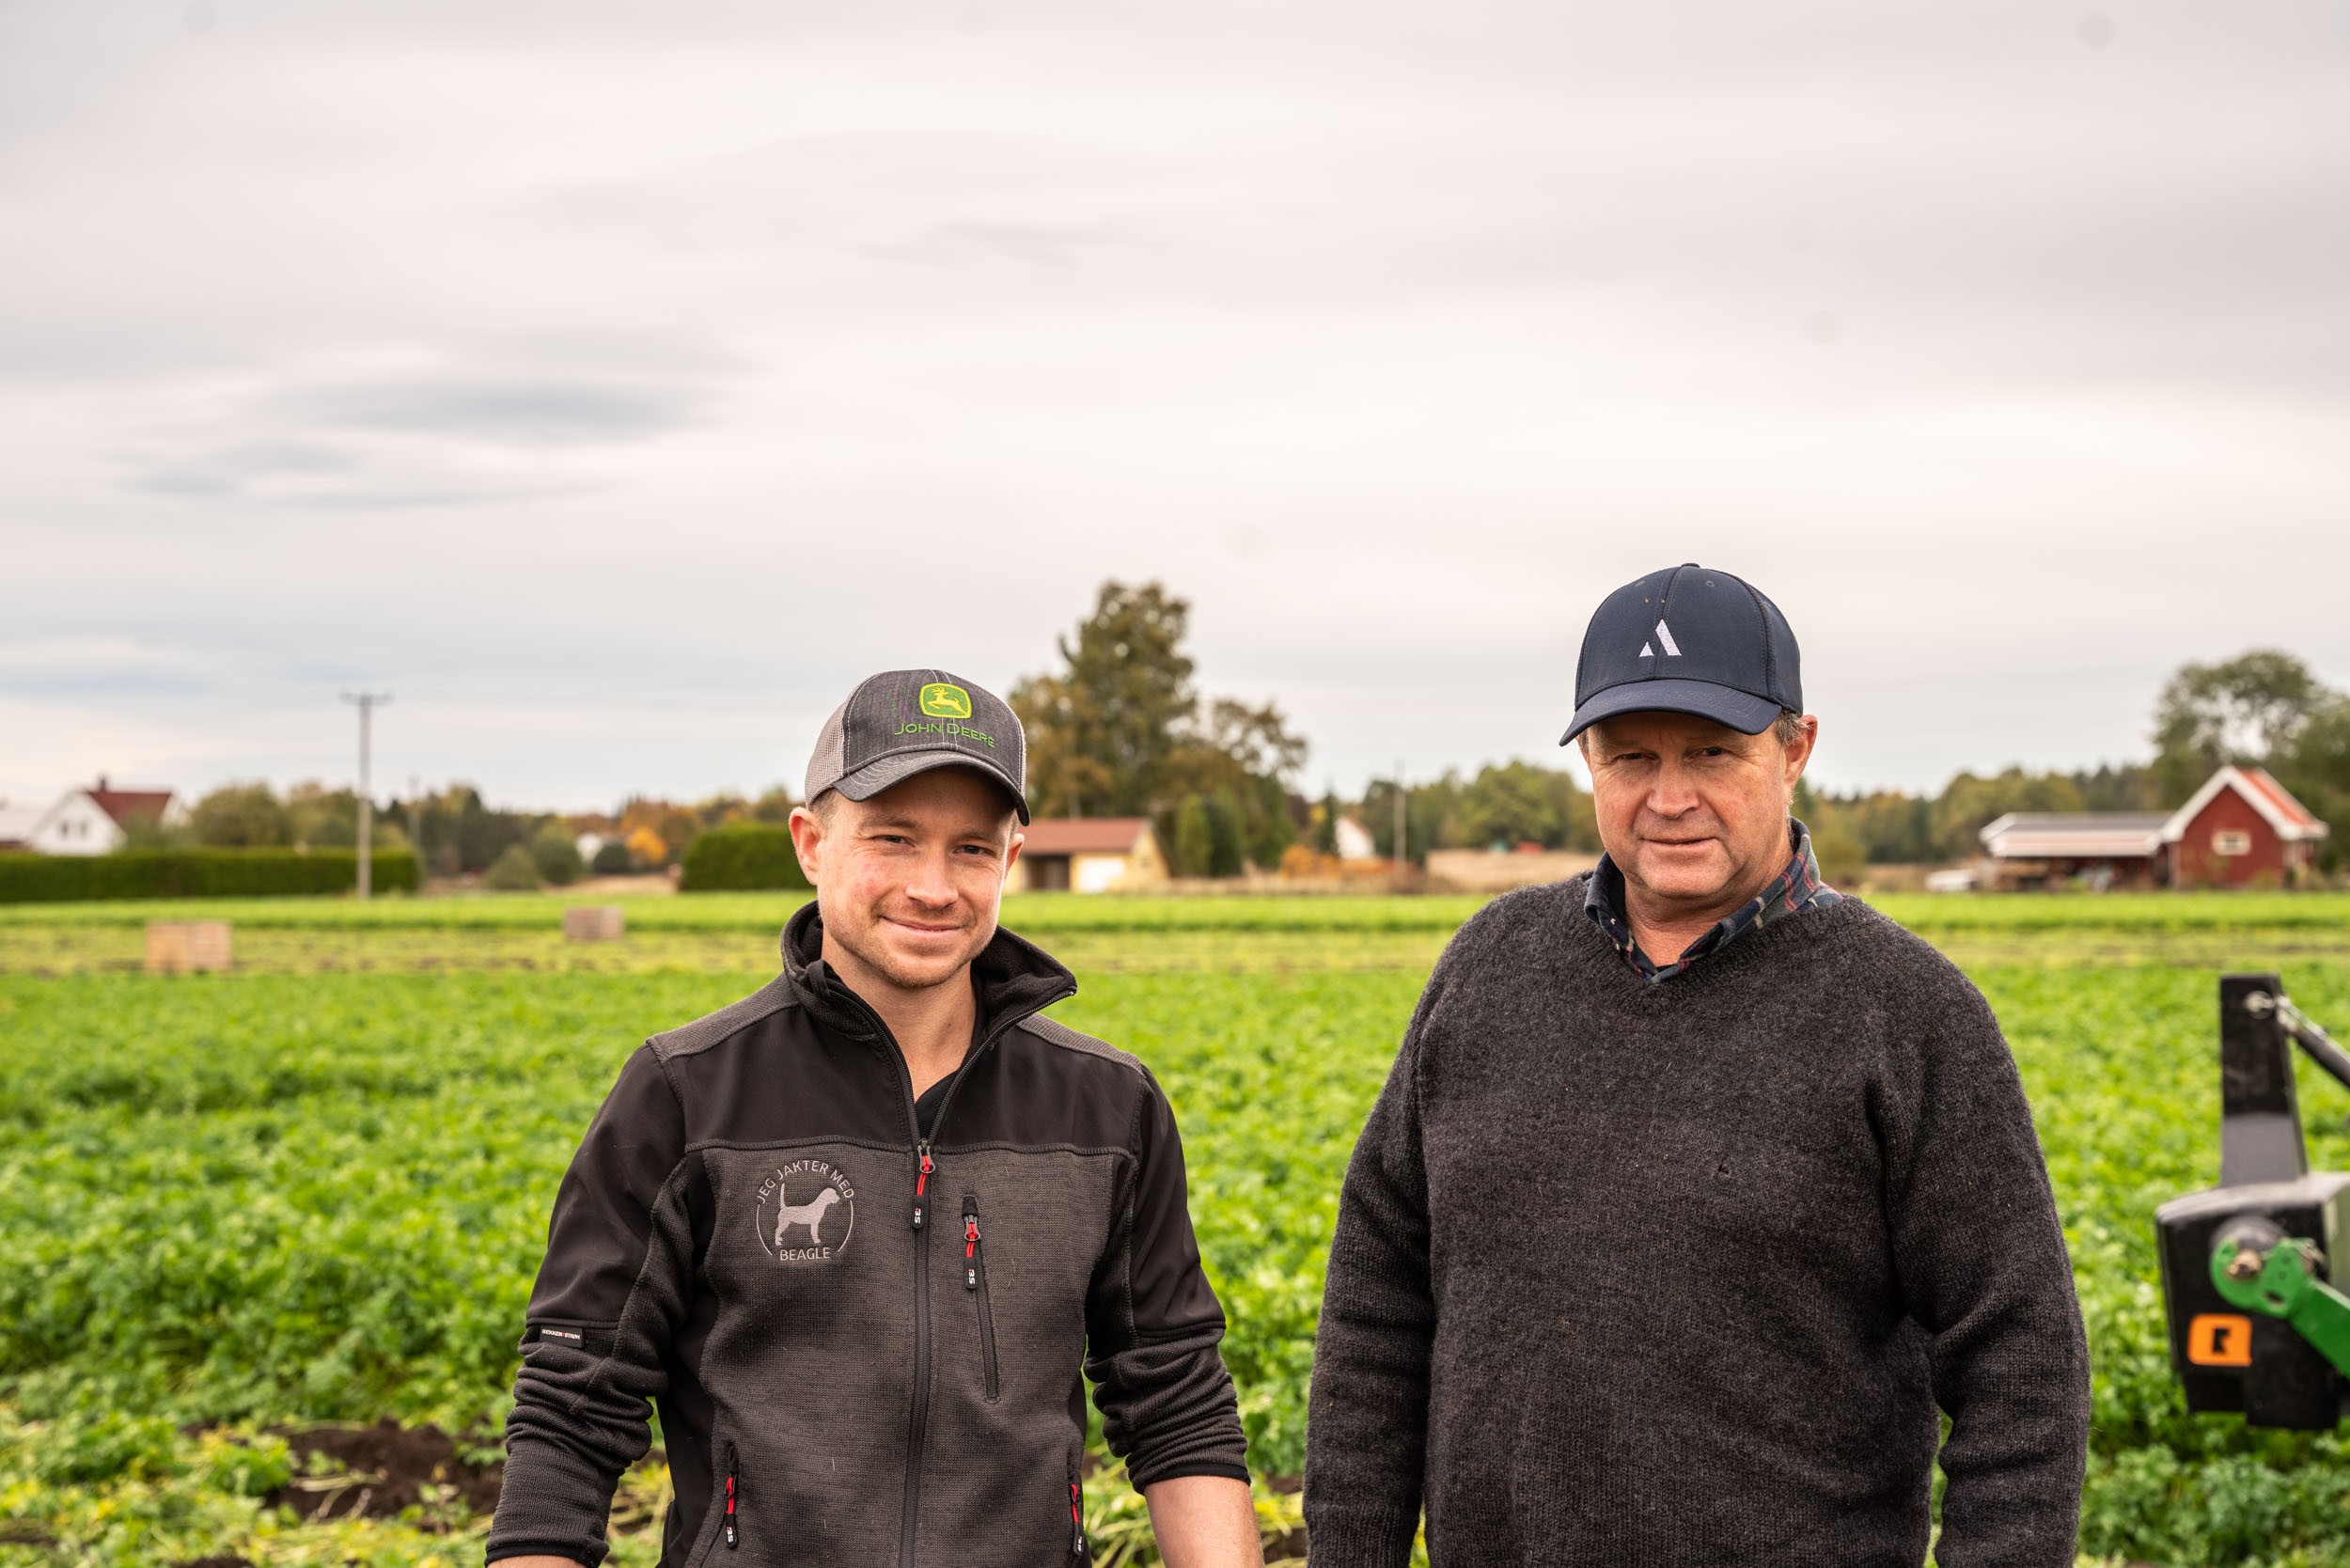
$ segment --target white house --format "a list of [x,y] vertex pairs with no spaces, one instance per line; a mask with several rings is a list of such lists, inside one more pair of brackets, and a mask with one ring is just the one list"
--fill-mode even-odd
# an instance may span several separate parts
[[1354,818],[1342,816],[1338,819],[1335,829],[1337,855],[1341,861],[1379,859],[1372,834]]
[[172,791],[116,791],[102,776],[94,788],[72,788],[35,821],[24,838],[24,847],[42,854],[64,855],[98,855],[115,852],[128,840],[127,827],[137,821],[160,821],[174,799]]

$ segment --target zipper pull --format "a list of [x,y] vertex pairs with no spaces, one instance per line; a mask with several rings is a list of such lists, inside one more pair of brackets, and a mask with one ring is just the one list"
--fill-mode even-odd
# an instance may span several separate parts
[[917,1144],[918,1164],[916,1187],[912,1214],[912,1229],[918,1231],[925,1228],[927,1179],[934,1170],[930,1143],[924,1140]]
[[1086,1554],[1086,1537],[1083,1520],[1081,1489],[1078,1482],[1073,1480],[1070,1483],[1070,1505],[1073,1523],[1073,1541],[1071,1551],[1073,1557],[1083,1558]]
[[734,1444],[728,1445],[728,1469],[726,1483],[724,1531],[725,1544],[730,1550],[739,1546],[739,1535],[737,1519],[738,1498],[738,1464]]
[[976,1252],[980,1241],[975,1198],[967,1198],[964,1214],[965,1248],[965,1276],[966,1291],[976,1291],[978,1284],[978,1271],[976,1263]]

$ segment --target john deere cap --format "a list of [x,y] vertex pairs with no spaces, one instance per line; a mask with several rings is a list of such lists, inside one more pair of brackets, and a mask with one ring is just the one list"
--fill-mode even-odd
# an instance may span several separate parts
[[811,801],[829,788],[853,800],[864,801],[914,776],[939,767],[956,765],[978,769],[1009,790],[1024,825],[1030,820],[1025,794],[1025,734],[1018,717],[999,698],[978,685],[938,668],[883,672],[862,682],[822,728],[805,779],[806,797]]
[[1690,564],[1648,574],[1610,594],[1594,613],[1586,633],[1577,667],[1575,712],[1561,745],[1570,743],[1592,724],[1621,713],[1638,711],[1678,712],[1713,720],[1746,734],[1761,733],[1784,711],[1802,712],[1798,650],[1792,629],[1775,604],[1737,576]]

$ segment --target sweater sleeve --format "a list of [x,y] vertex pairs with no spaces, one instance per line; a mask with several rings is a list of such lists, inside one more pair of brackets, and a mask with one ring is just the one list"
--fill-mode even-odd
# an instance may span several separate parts
[[1435,1310],[1429,1270],[1429,1206],[1421,1141],[1418,1070],[1427,1016],[1444,974],[1433,980],[1355,1149],[1343,1182],[1319,1324],[1310,1392],[1304,1499],[1314,1568],[1405,1568],[1420,1513]]
[[1923,1011],[1935,1020],[1919,1040],[1907,1088],[1888,1108],[1886,1181],[1895,1266],[1908,1310],[1930,1337],[1931,1372],[1936,1401],[1951,1421],[1939,1459],[1947,1479],[1936,1560],[1945,1568],[2069,1568],[2073,1561],[2089,1426],[2091,1372],[2074,1278],[2043,1157],[2016,1068],[1989,1008],[1975,989],[1951,970],[1947,996],[1934,996]]
[[1172,1110],[1155,1081],[1145,1072],[1133,1137],[1135,1163],[1115,1233],[1091,1280],[1087,1309],[1087,1375],[1093,1380],[1106,1440],[1113,1452],[1126,1459],[1129,1477],[1136,1489],[1183,1475],[1217,1475],[1246,1482],[1246,1447],[1234,1387],[1217,1348],[1226,1327],[1222,1310],[1206,1276],[1189,1215],[1183,1150]]
[[586,1136],[558,1189],[550,1224],[548,1247],[529,1304],[512,1408],[506,1421],[508,1458],[486,1560],[545,1553],[596,1568],[605,1555],[607,1513],[619,1476],[649,1450],[650,1401],[666,1389],[663,1356],[688,1301],[693,1243],[684,1193],[682,1112],[656,1057],[646,1047],[631,1058]]

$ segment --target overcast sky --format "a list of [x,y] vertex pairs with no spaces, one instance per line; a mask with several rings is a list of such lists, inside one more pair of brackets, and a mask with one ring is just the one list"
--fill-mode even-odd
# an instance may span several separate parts
[[1202,691],[1278,701],[1314,744],[1305,787],[1522,756],[1556,762],[1584,621],[1602,594],[1648,569],[1691,559],[1751,577],[1790,615],[1824,736],[1816,780],[1933,790],[1960,766],[2070,766],[2141,754],[2154,691],[2178,663],[2280,645],[2350,686],[2350,0],[2155,4],[1435,4],[590,3],[0,0],[0,795],[36,801],[99,773],[195,792],[231,777],[351,777],[353,724],[339,689],[382,688],[377,784],[472,779],[500,803],[576,808],[798,780],[816,725],[858,676],[933,663],[998,688],[1043,667],[1103,579],[1159,578],[1191,601]]

